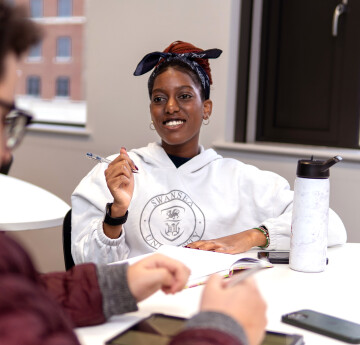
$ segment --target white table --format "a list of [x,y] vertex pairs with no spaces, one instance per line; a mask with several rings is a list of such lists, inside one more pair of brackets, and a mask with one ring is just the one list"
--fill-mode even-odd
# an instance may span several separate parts
[[[256,274],[256,279],[268,306],[267,315],[268,321],[267,330],[289,333],[303,334],[306,345],[325,345],[346,344],[346,343],[289,325],[281,323],[281,315],[301,309],[311,309],[355,322],[360,323],[360,271],[358,257],[360,250],[360,243],[350,243],[343,246],[334,247],[328,249],[329,264],[323,273],[302,273],[291,270],[288,265],[276,265],[272,268],[264,270]],[[165,295],[161,291],[139,304],[139,312],[113,317],[105,324],[92,327],[79,328],[75,331],[83,345],[97,345],[102,344],[132,323],[144,316],[157,312],[185,317],[189,317],[197,312],[199,301],[203,287],[199,286],[194,288],[184,290],[176,295]],[[255,257],[257,253],[253,251],[243,255],[249,257]]]
[[9,231],[29,230],[46,228],[58,226],[62,224],[64,216],[71,207],[58,197],[51,193],[39,187],[32,184],[10,176],[0,174],[0,230]]

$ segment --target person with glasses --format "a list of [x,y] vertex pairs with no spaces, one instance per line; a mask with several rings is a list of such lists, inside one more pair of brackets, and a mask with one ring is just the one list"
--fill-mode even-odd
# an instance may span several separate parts
[[[179,262],[158,254],[150,256],[130,266],[124,265],[97,265],[90,263],[76,266],[66,272],[38,274],[28,254],[20,245],[4,233],[0,231],[0,345],[65,345],[80,344],[71,327],[93,325],[105,322],[110,316],[136,310],[138,302],[160,289],[167,293],[176,293],[184,287],[189,275],[189,269]],[[258,345],[263,337],[266,323],[265,311],[266,306],[254,282],[248,279],[235,287],[227,287],[227,283],[217,276],[212,276],[205,288],[200,305],[201,312],[190,319],[186,325],[184,330],[172,339],[171,345],[199,344],[236,345]],[[40,40],[41,34],[37,25],[28,19],[23,10],[11,6],[4,0],[0,1],[0,167],[10,160],[12,150],[19,145],[32,118],[27,112],[17,109],[14,104],[14,93],[17,76],[16,72],[18,61],[29,48]],[[20,218],[22,206],[20,199],[17,207]],[[6,198],[0,191],[0,197]]]
[[14,103],[9,103],[0,100],[0,106],[6,109],[8,109],[8,113],[5,118],[5,129],[6,143],[7,147],[11,150],[15,149],[22,139],[26,131],[26,127],[30,124],[32,119],[32,115],[27,111],[16,108]]

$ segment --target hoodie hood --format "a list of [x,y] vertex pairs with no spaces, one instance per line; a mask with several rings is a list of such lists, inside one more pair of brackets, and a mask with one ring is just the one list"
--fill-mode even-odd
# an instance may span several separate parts
[[155,142],[153,143],[149,143],[147,147],[136,149],[131,150],[128,154],[134,154],[140,158],[146,164],[155,168],[172,168],[180,170],[184,172],[192,173],[201,169],[215,160],[222,159],[222,156],[216,153],[213,149],[209,149],[205,150],[203,146],[199,146],[200,148],[200,153],[182,165],[177,169],[162,147],[160,143]]

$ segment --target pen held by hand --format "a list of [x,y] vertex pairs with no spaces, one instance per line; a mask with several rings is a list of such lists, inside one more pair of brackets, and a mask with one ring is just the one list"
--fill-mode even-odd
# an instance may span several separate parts
[[265,267],[264,266],[261,262],[255,266],[252,267],[247,269],[242,272],[232,276],[229,280],[227,287],[228,288],[232,287],[240,283],[244,280]]
[[[92,153],[86,153],[86,157],[93,160],[97,161],[99,163],[111,163],[111,160],[108,159]],[[131,171],[134,173],[138,173],[138,171],[132,168],[131,167]]]

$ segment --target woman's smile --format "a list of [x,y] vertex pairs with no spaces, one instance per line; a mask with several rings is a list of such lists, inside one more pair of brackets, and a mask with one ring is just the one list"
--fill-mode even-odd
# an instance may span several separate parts
[[150,108],[153,123],[157,132],[162,140],[162,145],[167,153],[174,154],[185,157],[185,155],[196,155],[198,151],[200,129],[201,129],[203,118],[210,116],[211,110],[211,105],[209,109],[210,100],[202,101],[200,86],[196,84],[188,74],[173,68],[169,68],[156,77],[152,92]]
[[183,120],[168,120],[163,122],[164,126],[168,127],[172,129],[182,127],[180,126],[186,122],[187,121]]

